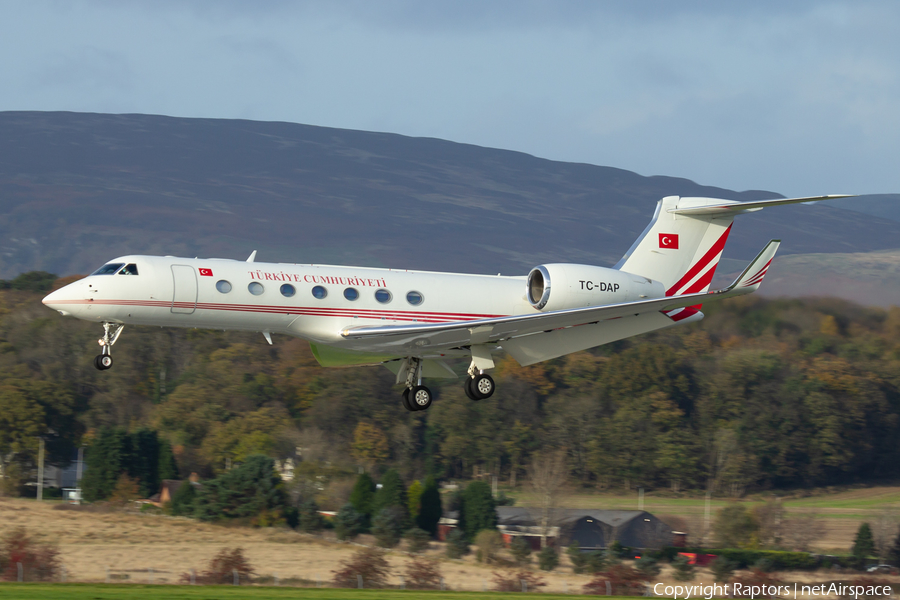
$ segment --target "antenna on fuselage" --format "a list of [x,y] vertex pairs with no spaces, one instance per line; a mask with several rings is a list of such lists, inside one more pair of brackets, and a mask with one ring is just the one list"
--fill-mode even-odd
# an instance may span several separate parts
[[257,256],[257,252],[255,249],[250,255],[246,261],[246,262],[251,263],[255,262],[256,254]]

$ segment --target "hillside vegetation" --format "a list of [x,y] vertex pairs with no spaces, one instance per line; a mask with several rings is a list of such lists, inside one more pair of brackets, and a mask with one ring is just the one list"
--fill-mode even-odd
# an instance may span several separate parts
[[709,316],[699,324],[642,337],[525,368],[502,356],[496,371],[498,391],[490,401],[472,402],[463,393],[461,382],[432,381],[438,399],[426,413],[409,413],[402,408],[392,374],[384,368],[323,369],[316,364],[305,341],[279,336],[270,348],[261,335],[213,331],[129,327],[115,348],[116,367],[100,373],[91,366],[100,327],[57,315],[40,304],[40,293],[10,289],[0,291],[0,455],[4,462],[4,489],[14,494],[33,471],[39,435],[52,429],[47,448],[51,462],[66,463],[80,444],[90,445],[103,427],[154,431],[170,445],[182,476],[195,471],[208,478],[256,453],[298,460],[298,480],[315,484],[355,473],[358,466],[398,469],[407,482],[432,474],[439,478],[467,478],[480,471],[499,474],[503,482],[516,480],[537,450],[565,449],[570,479],[588,488],[705,488],[709,480],[718,495],[736,495],[749,490],[801,486],[823,486],[896,477],[900,466],[900,309],[866,309],[835,300],[768,300],[751,297],[707,307]]

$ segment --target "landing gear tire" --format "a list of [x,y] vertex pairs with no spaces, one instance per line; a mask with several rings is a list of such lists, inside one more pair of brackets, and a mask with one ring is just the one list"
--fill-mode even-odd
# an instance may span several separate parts
[[431,391],[425,386],[419,385],[411,389],[408,396],[410,405],[414,407],[414,410],[425,410],[429,408],[432,403],[433,397]]
[[493,380],[490,375],[484,374],[477,374],[474,379],[470,379],[471,383],[469,385],[474,395],[477,395],[479,399],[487,399],[495,392],[495,385]]
[[464,385],[464,389],[466,394],[472,401],[478,401],[482,398],[477,394],[473,387],[474,379],[470,377],[467,377]]
[[403,406],[409,411],[414,411],[418,410],[413,404],[410,398],[410,388],[405,388],[402,394],[402,398]]
[[113,360],[111,356],[102,354],[96,356],[94,360],[94,364],[97,369],[102,371],[111,368],[113,364]]

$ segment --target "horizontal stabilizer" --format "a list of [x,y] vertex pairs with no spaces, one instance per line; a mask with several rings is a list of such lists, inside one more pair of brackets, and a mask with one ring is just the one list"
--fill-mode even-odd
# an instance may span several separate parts
[[771,240],[755,259],[750,264],[729,288],[736,290],[741,290],[745,293],[750,293],[756,291],[759,287],[770,266],[775,254],[780,246],[780,240]]
[[724,203],[710,199],[713,203],[706,205],[672,209],[667,212],[674,214],[695,216],[706,215],[718,215],[733,214],[758,210],[768,207],[781,205],[812,202],[840,198],[854,197],[854,195],[827,195],[811,197],[778,199],[747,202],[730,202]]

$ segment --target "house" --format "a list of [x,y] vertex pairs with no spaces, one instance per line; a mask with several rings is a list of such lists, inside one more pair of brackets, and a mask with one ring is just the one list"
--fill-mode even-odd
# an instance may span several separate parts
[[160,492],[151,496],[148,500],[151,504],[161,507],[166,503],[170,503],[179,489],[185,484],[189,484],[200,487],[199,476],[195,473],[191,473],[189,480],[163,480],[161,486]]
[[[549,543],[560,546],[568,546],[575,542],[584,550],[604,549],[616,541],[629,548],[655,548],[671,545],[674,541],[672,529],[662,521],[647,511],[626,510],[557,509],[549,515],[549,526],[546,533]],[[534,548],[540,548],[541,528],[541,509],[517,507],[498,507],[498,527],[508,544],[518,536],[526,537]]]

